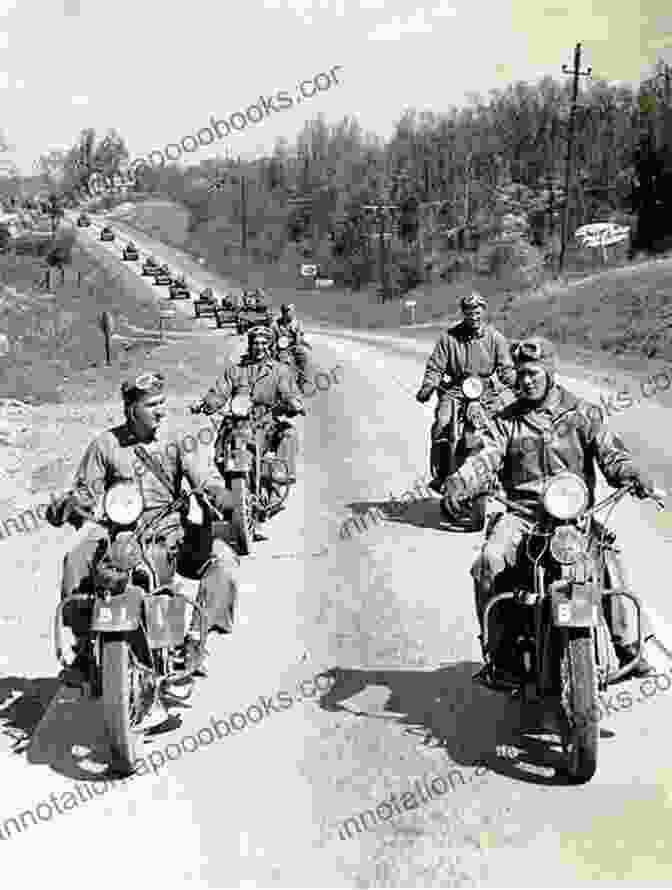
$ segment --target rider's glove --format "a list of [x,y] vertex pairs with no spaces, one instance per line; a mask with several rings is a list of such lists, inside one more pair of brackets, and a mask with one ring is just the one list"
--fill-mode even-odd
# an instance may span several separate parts
[[285,409],[288,416],[292,416],[301,415],[305,416],[306,412],[302,402],[297,399],[293,399],[289,398],[285,403]]
[[52,501],[47,508],[45,515],[45,517],[49,524],[57,528],[61,528],[65,521],[64,516],[64,512],[71,494],[69,492]]
[[191,405],[189,409],[191,414],[197,414],[203,412],[203,402],[198,402]]
[[63,522],[69,522],[75,529],[79,530],[86,521],[90,520],[93,516],[95,508],[95,498],[85,492],[78,492],[70,494],[63,510]]
[[419,403],[423,404],[427,402],[431,397],[434,391],[434,387],[426,386],[422,386],[416,395],[416,399]]
[[645,499],[653,494],[655,490],[655,485],[652,479],[650,479],[644,472],[639,472],[635,475],[633,475],[629,481],[634,484],[633,485],[632,493],[639,499]]
[[468,499],[468,495],[466,491],[464,482],[459,475],[448,476],[444,483],[442,491],[442,504],[448,512],[454,514],[460,512],[460,508],[464,501]]

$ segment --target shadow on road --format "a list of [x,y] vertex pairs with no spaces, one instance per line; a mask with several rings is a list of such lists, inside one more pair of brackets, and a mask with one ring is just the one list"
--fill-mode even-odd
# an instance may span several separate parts
[[48,765],[56,772],[75,780],[95,781],[106,778],[109,753],[99,704],[81,697],[81,691],[62,686],[57,677],[45,678],[8,677],[0,679],[0,732],[12,740],[12,753],[26,755],[27,763]]
[[427,529],[432,529],[458,533],[464,533],[462,529],[457,528],[449,523],[440,511],[439,499],[430,497],[422,499],[418,497],[414,502],[402,503],[394,501],[355,501],[346,505],[353,515],[341,525],[349,531],[350,537],[354,538],[359,534],[363,534],[379,525],[381,521]]
[[[318,702],[322,710],[345,711],[360,717],[394,722],[408,727],[407,732],[421,738],[424,745],[443,748],[457,766],[476,766],[483,763],[491,772],[533,784],[552,785],[567,784],[561,769],[564,761],[553,715],[546,706],[546,714],[538,706],[526,705],[504,693],[492,691],[471,680],[481,665],[472,662],[463,662],[429,671],[384,669],[369,670],[334,668],[324,673],[334,681],[334,686]],[[373,713],[358,710],[356,705],[348,706],[348,701],[372,686],[386,686],[390,693],[384,708]],[[602,737],[611,737],[611,732],[601,729]]]
[[26,752],[34,732],[45,714],[50,703],[57,692],[60,684],[57,678],[32,678],[13,676],[0,679],[0,732],[12,741],[12,753],[21,754]]

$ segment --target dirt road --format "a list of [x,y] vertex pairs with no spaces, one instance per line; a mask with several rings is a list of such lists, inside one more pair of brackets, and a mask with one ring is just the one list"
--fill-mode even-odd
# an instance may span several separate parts
[[[58,687],[50,633],[60,560],[77,533],[46,528],[1,542],[6,576],[2,650],[2,843],[4,873],[63,886],[84,876],[109,888],[132,878],[133,885],[216,887],[582,886],[619,881],[670,883],[672,864],[667,829],[672,775],[665,762],[669,697],[665,690],[645,701],[637,683],[625,683],[633,702],[602,721],[599,773],[587,787],[562,785],[553,773],[554,755],[537,739],[521,743],[519,706],[470,682],[480,662],[468,569],[480,541],[479,535],[448,535],[440,526],[437,501],[418,501],[398,520],[389,520],[350,540],[339,539],[338,527],[352,512],[403,494],[426,475],[426,441],[432,408],[413,402],[428,346],[316,329],[311,334],[315,359],[325,368],[341,362],[344,382],[308,401],[309,416],[300,423],[303,448],[298,484],[287,511],[275,518],[253,558],[243,558],[244,588],[236,633],[212,643],[209,678],[200,681],[180,727],[145,743],[157,765],[166,747],[205,729],[235,712],[251,714],[246,726],[174,759],[121,787],[48,818],[18,831],[7,820],[80,786],[100,784],[105,752],[99,712]],[[651,505],[626,500],[614,515],[614,525],[627,551],[635,587],[652,607],[657,634],[671,647],[672,609],[665,577],[668,530]],[[90,437],[120,415],[117,405],[80,405],[81,422],[66,424],[59,406],[32,411],[32,422],[49,435],[54,454],[79,454]],[[652,403],[613,420],[659,470],[669,472],[669,448],[661,435],[668,413]],[[194,397],[210,384],[234,338],[195,330],[193,343],[168,344],[157,354],[170,380],[170,366],[196,355],[210,370],[194,383]],[[362,829],[343,829],[344,820],[412,791],[417,803]],[[180,401],[170,402],[165,437],[200,426]],[[326,670],[332,690],[323,697],[296,685]],[[440,776],[450,778],[450,789],[434,797],[416,790]],[[590,384],[572,380],[576,393],[599,397]],[[672,664],[654,654],[661,677],[669,674]]]

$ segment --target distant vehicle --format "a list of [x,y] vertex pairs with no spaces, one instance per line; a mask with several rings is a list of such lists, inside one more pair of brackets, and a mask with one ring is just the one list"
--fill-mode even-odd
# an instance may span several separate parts
[[169,286],[172,282],[172,278],[169,267],[167,265],[163,265],[157,269],[154,274],[154,281],[155,285],[164,286]]
[[184,276],[179,276],[173,280],[170,286],[169,291],[170,298],[175,299],[191,299],[191,294]]
[[142,276],[151,276],[155,275],[158,269],[158,264],[153,256],[149,256],[144,262],[142,268]]
[[102,241],[108,241],[112,242],[116,239],[114,233],[111,228],[106,226],[101,230],[100,239]]
[[218,328],[222,328],[226,323],[230,324],[235,323],[235,312],[224,307],[225,300],[223,298],[219,304],[211,287],[206,287],[194,302],[194,309],[195,317],[199,318],[212,315],[215,319]]
[[235,300],[231,295],[227,294],[221,299],[220,306],[215,311],[215,318],[218,329],[227,325],[235,325],[238,312],[238,308]]
[[136,261],[139,259],[139,255],[138,251],[133,242],[129,242],[124,249],[122,256],[123,260],[128,261]]
[[244,290],[242,296],[243,306],[237,311],[235,322],[236,326],[236,330],[239,335],[245,334],[250,327],[257,325],[270,325],[272,322],[272,315],[269,306],[269,298],[267,294],[259,288],[254,290]]
[[217,308],[217,302],[211,287],[206,287],[195,301],[194,306],[195,318],[199,318],[206,315],[214,315]]
[[87,227],[91,225],[91,221],[88,215],[84,213],[79,215],[77,222],[77,227]]

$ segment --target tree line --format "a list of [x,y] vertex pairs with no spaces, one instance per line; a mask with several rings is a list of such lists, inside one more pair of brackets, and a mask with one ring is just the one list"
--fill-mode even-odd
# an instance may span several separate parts
[[[484,237],[500,232],[505,214],[524,214],[532,242],[541,247],[558,242],[560,213],[565,202],[564,173],[572,85],[546,76],[536,83],[518,82],[484,96],[468,93],[466,105],[439,112],[404,110],[388,142],[365,130],[353,116],[329,125],[321,114],[306,123],[293,145],[280,139],[270,156],[247,161],[207,160],[185,169],[176,163],[160,169],[141,168],[132,191],[138,196],[165,194],[189,209],[191,234],[215,227],[234,250],[243,237],[253,257],[274,263],[286,255],[289,246],[330,267],[332,275],[360,284],[376,272],[376,208],[385,205],[386,223],[402,246],[416,243],[428,205],[432,205],[431,226],[442,231],[472,229]],[[582,84],[578,103],[568,232],[594,219],[633,222],[633,250],[657,251],[670,245],[672,237],[672,103],[670,99],[670,68],[658,61],[651,75],[636,86],[595,80]],[[44,181],[67,202],[87,195],[87,182],[94,171],[110,177],[130,159],[123,138],[112,129],[99,141],[91,128],[84,130],[70,151],[50,153],[39,160]],[[119,200],[111,195],[101,200],[111,204]]]

